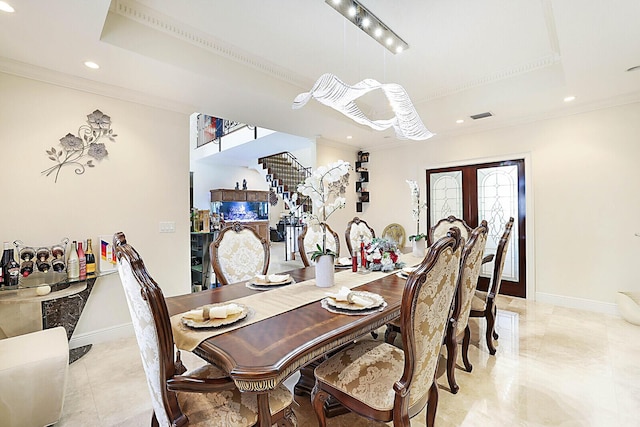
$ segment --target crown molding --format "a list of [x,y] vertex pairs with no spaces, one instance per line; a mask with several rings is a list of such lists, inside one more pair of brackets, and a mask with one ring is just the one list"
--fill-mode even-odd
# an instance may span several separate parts
[[113,0],[110,7],[111,12],[186,42],[217,55],[251,68],[290,84],[294,85],[300,88],[305,88],[313,84],[308,79],[285,68],[216,38],[204,32],[172,18],[132,0]]
[[67,88],[144,105],[169,111],[190,114],[198,110],[195,106],[178,102],[133,90],[92,80],[29,64],[3,57],[0,57],[0,72],[43,82]]

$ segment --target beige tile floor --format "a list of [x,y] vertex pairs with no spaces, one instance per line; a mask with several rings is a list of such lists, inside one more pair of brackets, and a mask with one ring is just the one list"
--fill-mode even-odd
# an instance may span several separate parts
[[[505,297],[499,297],[498,329],[500,335],[496,356],[489,356],[483,338],[484,321],[471,320],[472,340],[470,359],[474,367],[471,373],[458,368],[456,375],[460,389],[457,395],[450,394],[443,370],[445,364],[443,359],[438,370],[439,398],[436,425],[440,427],[457,426],[640,426],[640,327],[629,324],[617,317]],[[63,427],[107,426],[150,426],[151,404],[135,338],[131,337],[107,343],[96,344],[87,355],[70,366],[68,385],[62,420],[56,425]],[[381,425],[351,414],[330,419],[329,426],[357,427]],[[301,427],[317,425],[308,401],[298,398],[298,404],[294,409]],[[182,356],[189,369],[197,366],[203,362],[191,353]],[[424,412],[412,419],[413,426],[424,426]],[[296,376],[287,380],[287,385],[295,384]]]

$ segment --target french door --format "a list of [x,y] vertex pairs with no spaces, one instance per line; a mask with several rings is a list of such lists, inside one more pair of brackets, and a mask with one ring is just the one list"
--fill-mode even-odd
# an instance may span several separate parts
[[[520,297],[526,297],[526,229],[524,159],[427,170],[426,175],[426,183],[428,207],[427,212],[427,221],[430,227],[441,219],[452,215],[463,220],[474,229],[481,220],[486,220],[489,228],[485,254],[495,253],[499,240],[510,217],[515,219],[503,270],[500,293]],[[482,290],[487,290],[494,263],[489,263],[483,266],[478,286]]]

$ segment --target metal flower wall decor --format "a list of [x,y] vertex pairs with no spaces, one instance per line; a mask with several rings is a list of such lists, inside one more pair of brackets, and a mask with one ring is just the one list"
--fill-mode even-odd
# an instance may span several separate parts
[[83,174],[87,167],[92,168],[95,166],[94,159],[100,161],[109,154],[104,143],[99,141],[103,138],[107,138],[114,143],[116,135],[111,128],[111,117],[98,110],[96,110],[87,116],[87,123],[80,126],[78,130],[78,136],[70,133],[60,139],[61,150],[54,147],[46,151],[48,158],[57,164],[41,172],[47,176],[55,172],[55,181],[56,183],[61,169],[66,166],[70,166],[75,167],[75,173],[79,175]]

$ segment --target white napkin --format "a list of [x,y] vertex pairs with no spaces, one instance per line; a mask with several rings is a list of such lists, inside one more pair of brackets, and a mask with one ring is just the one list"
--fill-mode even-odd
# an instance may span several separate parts
[[183,314],[183,318],[202,322],[202,321],[206,320],[204,318],[203,309],[195,309],[187,312]]
[[408,275],[409,274],[413,273],[419,267],[404,267],[406,268],[402,268],[402,272]]
[[276,274],[266,275],[258,274],[260,275],[256,275],[255,282],[258,283],[269,283],[284,282],[290,280],[290,275],[288,274]]
[[346,302],[357,305],[362,306],[367,306],[371,304],[370,300],[363,298],[357,295],[348,288],[343,286],[338,292],[334,294],[330,293],[327,293],[328,296],[333,297],[337,301]]
[[211,307],[208,314],[210,319],[222,319],[226,318],[230,315],[237,314],[242,312],[242,308],[233,302],[228,304]]
[[341,257],[340,259],[339,257],[337,264],[340,265],[351,265],[352,261],[351,262],[351,258],[347,257]]

